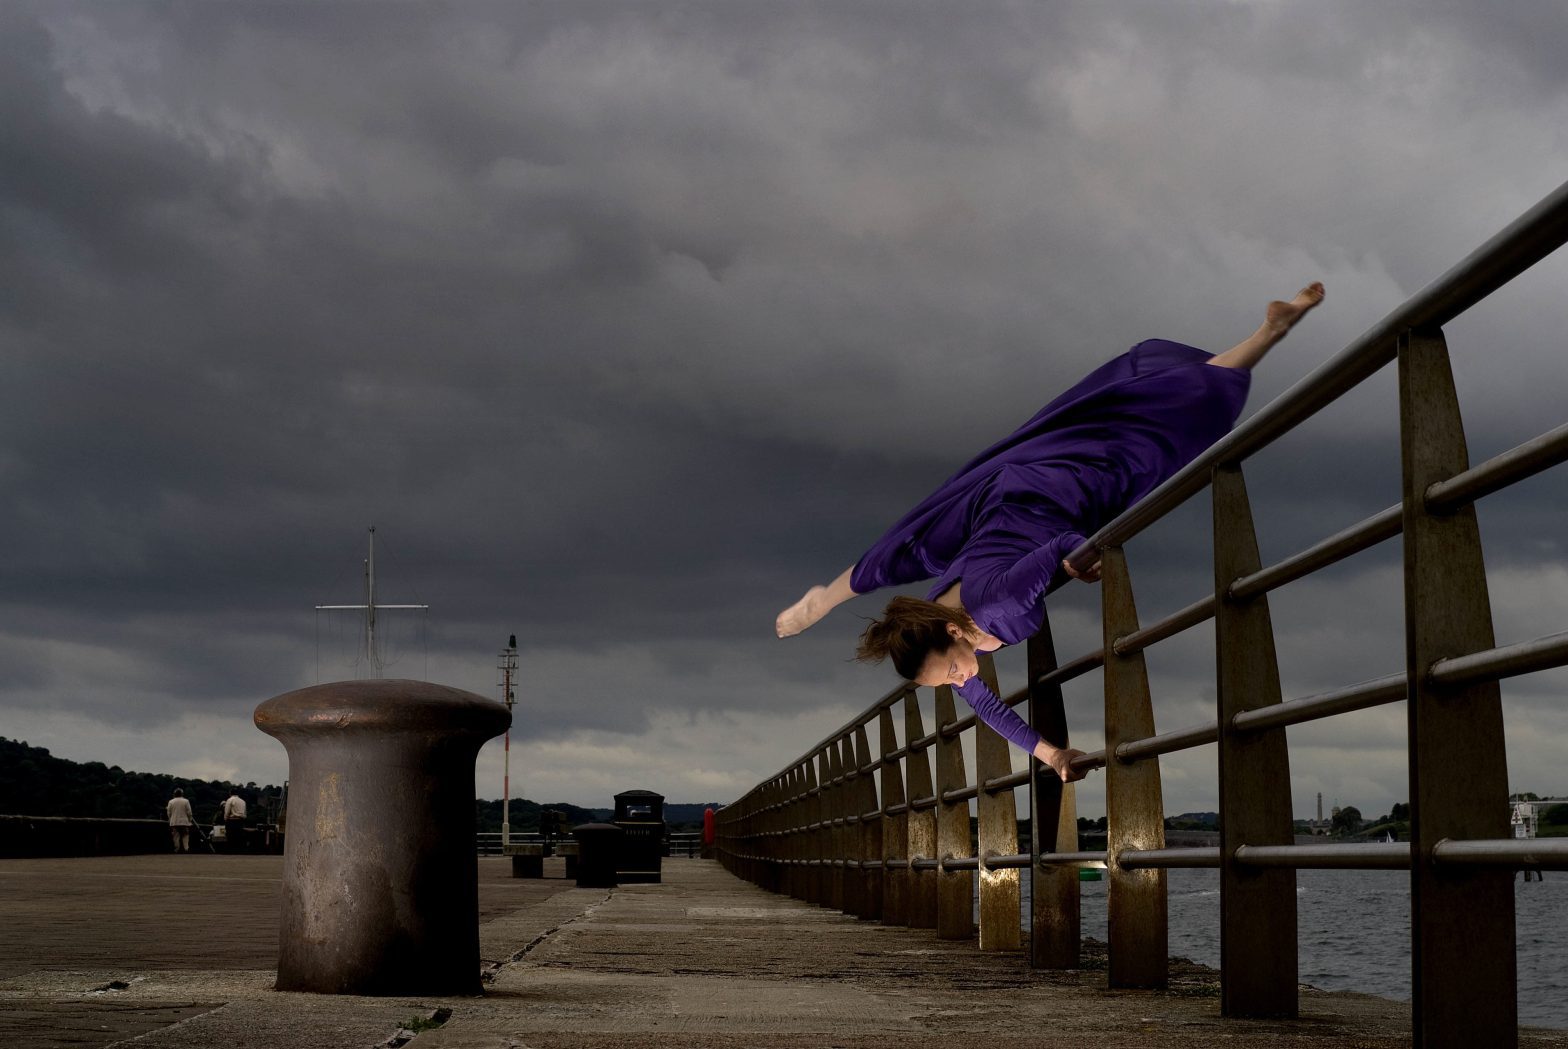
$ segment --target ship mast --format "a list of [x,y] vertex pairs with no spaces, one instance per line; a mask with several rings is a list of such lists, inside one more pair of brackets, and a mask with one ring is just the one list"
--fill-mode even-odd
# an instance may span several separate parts
[[374,677],[380,678],[384,667],[376,639],[376,611],[381,610],[413,610],[428,611],[429,606],[421,604],[378,604],[375,599],[375,538],[376,528],[372,524],[369,528],[369,540],[368,555],[364,562],[365,578],[365,603],[358,605],[315,605],[317,611],[329,611],[350,610],[363,611],[365,615],[364,636],[364,655]]

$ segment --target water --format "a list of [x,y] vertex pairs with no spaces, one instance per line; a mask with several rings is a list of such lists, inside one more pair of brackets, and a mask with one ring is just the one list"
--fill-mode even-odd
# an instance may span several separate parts
[[[1298,870],[1298,968],[1300,981],[1324,989],[1356,991],[1407,1001],[1410,997],[1408,873],[1397,871]],[[1521,1025],[1568,1029],[1568,874],[1549,872],[1544,882],[1515,883],[1519,1014]],[[1217,968],[1219,964],[1219,875],[1215,870],[1174,869],[1168,872],[1169,953]],[[1106,881],[1081,883],[1081,921],[1083,935],[1106,940]],[[1028,873],[1024,874],[1024,905],[1028,911]]]

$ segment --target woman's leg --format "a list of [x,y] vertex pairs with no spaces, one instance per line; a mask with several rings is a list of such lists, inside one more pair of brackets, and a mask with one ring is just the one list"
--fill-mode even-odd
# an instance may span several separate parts
[[798,634],[816,623],[835,607],[857,595],[850,587],[850,578],[853,571],[853,565],[826,586],[813,586],[799,601],[778,615],[776,622],[777,637],[784,638]]
[[1321,283],[1315,282],[1302,289],[1291,302],[1274,301],[1267,306],[1265,323],[1247,339],[1228,350],[1211,358],[1207,363],[1216,366],[1249,370],[1310,310],[1323,301],[1325,290]]

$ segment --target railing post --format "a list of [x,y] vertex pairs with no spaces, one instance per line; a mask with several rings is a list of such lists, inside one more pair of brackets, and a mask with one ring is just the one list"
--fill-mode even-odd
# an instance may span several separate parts
[[1494,681],[1440,690],[1429,683],[1427,671],[1436,660],[1491,648],[1495,644],[1479,530],[1472,504],[1441,516],[1426,511],[1426,489],[1468,468],[1468,454],[1445,341],[1440,331],[1403,332],[1398,339],[1404,503],[1403,516],[1412,858],[1411,893],[1413,1044],[1419,1048],[1517,1045],[1516,959],[1513,872],[1506,868],[1434,866],[1431,849],[1441,840],[1509,838],[1505,742],[1499,685]]
[[796,790],[797,796],[793,808],[795,829],[793,836],[794,847],[791,851],[795,872],[793,881],[795,898],[807,902],[811,902],[812,882],[811,870],[805,863],[812,858],[813,834],[809,827],[814,818],[813,812],[814,800],[811,792],[814,785],[811,762],[808,758],[795,769]]
[[831,871],[827,906],[842,911],[845,906],[845,868],[843,862],[846,858],[844,812],[844,772],[839,745],[834,741],[827,745],[828,774],[824,781],[825,802],[823,816],[829,827],[828,837],[829,847],[826,856]]
[[814,835],[814,887],[810,901],[822,907],[832,906],[833,868],[830,863],[834,849],[831,825],[830,793],[831,774],[827,748],[817,753],[817,765],[814,813],[816,828]]
[[[908,925],[913,928],[937,928],[937,872],[911,868],[907,885],[909,891],[907,913]],[[936,808],[923,808],[917,811],[910,808],[908,824],[908,855],[910,860],[939,858]],[[931,797],[934,793],[930,760],[927,748],[917,751],[911,750],[906,759],[906,780],[910,802]],[[916,689],[910,688],[904,694],[907,746],[925,736]]]
[[[985,951],[1019,950],[1021,946],[1021,904],[1019,871],[1013,868],[990,870],[983,866],[989,857],[999,855],[1017,855],[1019,842],[1015,801],[1012,789],[989,794],[983,788],[984,782],[1012,773],[1008,741],[986,724],[976,721],[976,783],[982,786],[977,796],[978,851],[982,864],[979,883],[979,948]],[[994,695],[1002,696],[993,656],[983,652],[979,657],[979,673]]]
[[[876,784],[873,774],[864,771],[871,763],[868,736],[864,725],[858,725],[855,732],[855,758],[858,776],[855,794],[856,809],[860,816],[859,831],[859,858],[863,864],[874,862],[880,864],[883,852],[882,837],[882,821],[879,809]],[[861,903],[858,914],[862,919],[880,920],[883,904],[882,896],[883,870],[879,867],[864,867],[860,869]]]
[[787,894],[796,899],[802,898],[802,888],[800,878],[800,868],[796,862],[800,857],[801,787],[799,766],[793,766],[786,774],[786,792],[788,801],[783,811],[785,834],[783,841],[784,873],[784,889]]
[[1162,792],[1157,758],[1125,763],[1114,756],[1117,745],[1156,734],[1143,651],[1121,656],[1114,651],[1115,639],[1138,630],[1138,620],[1125,555],[1121,547],[1108,547],[1102,551],[1102,591],[1105,657],[1104,662],[1108,879],[1109,986],[1163,988],[1168,984],[1168,939],[1166,873],[1163,869],[1128,870],[1120,867],[1119,854],[1123,851],[1164,848]]
[[769,892],[778,892],[778,839],[773,832],[779,827],[779,811],[774,807],[779,799],[778,781],[770,781],[764,788],[758,802],[764,811],[760,814],[759,829],[761,836],[757,841],[760,858],[757,883]]
[[1214,471],[1213,492],[1219,780],[1221,839],[1221,993],[1223,1015],[1240,1017],[1297,1016],[1297,951],[1296,880],[1294,870],[1246,868],[1233,860],[1240,845],[1291,845],[1294,841],[1288,750],[1285,728],[1239,734],[1230,725],[1239,712],[1280,703],[1281,694],[1273,630],[1266,595],[1235,602],[1227,595],[1233,581],[1262,568],[1245,481],[1240,466],[1220,466]]
[[[1041,853],[1078,851],[1075,784],[1063,783],[1055,771],[1031,756],[1029,760],[1032,773],[1030,793],[1032,877],[1030,965],[1037,968],[1076,969],[1081,965],[1080,888],[1077,868],[1055,866],[1043,867],[1037,863]],[[1039,683],[1040,678],[1058,666],[1047,614],[1038,632],[1027,641],[1028,711],[1030,725],[1055,747],[1067,747],[1069,740],[1060,685]]]
[[843,894],[839,909],[848,914],[860,915],[863,904],[863,872],[858,863],[862,858],[862,839],[859,815],[859,782],[861,777],[856,764],[852,735],[846,734],[839,741],[839,759],[842,778],[838,796],[841,821],[840,848]]
[[[947,792],[962,790],[968,785],[959,736],[947,737],[941,729],[956,720],[953,692],[949,686],[936,687],[935,715],[936,739],[937,853],[942,861],[973,856],[968,801],[949,802],[943,797]],[[937,931],[941,939],[968,939],[973,935],[974,877],[970,870],[952,871],[940,870],[938,876]]]
[[880,741],[883,761],[880,771],[882,810],[882,856],[885,864],[882,874],[882,920],[885,925],[904,925],[907,921],[907,888],[910,878],[909,870],[890,865],[908,860],[909,814],[908,809],[889,815],[888,809],[907,804],[899,763],[889,758],[898,748],[891,708],[885,705],[879,715]]

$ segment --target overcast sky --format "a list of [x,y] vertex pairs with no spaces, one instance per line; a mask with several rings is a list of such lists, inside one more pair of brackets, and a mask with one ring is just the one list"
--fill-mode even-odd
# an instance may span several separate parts
[[[281,782],[287,757],[250,723],[257,703],[292,688],[353,675],[354,620],[312,606],[360,601],[367,527],[377,526],[379,599],[431,605],[429,615],[386,612],[387,676],[423,677],[497,698],[496,653],[515,632],[522,664],[512,753],[514,794],[594,806],[633,786],[685,801],[728,801],[786,764],[895,684],[891,670],[849,662],[855,636],[888,595],[863,596],[798,639],[774,639],[772,617],[812,583],[830,579],[951,470],[1103,360],[1150,336],[1222,350],[1252,331],[1266,302],[1321,278],[1329,298],[1256,373],[1248,413],[1309,372],[1568,178],[1568,13],[1559,2],[1108,4],[1104,3],[0,4],[0,731],[70,758],[186,775]],[[1279,557],[1398,500],[1396,405],[1388,371],[1248,464],[1265,559]],[[1568,255],[1559,253],[1448,329],[1475,461],[1564,422]],[[1287,699],[1402,669],[1397,541],[1272,597]],[[1561,470],[1483,503],[1481,518],[1500,642],[1568,630]],[[1290,731],[1295,812],[1310,814],[1317,793],[1373,814],[1407,797],[1402,704]],[[1513,789],[1568,794],[1568,677],[1558,672],[1505,683]],[[1212,582],[1205,496],[1127,547],[1144,621],[1196,600]],[[1203,627],[1149,652],[1159,728],[1213,718],[1212,631]],[[1215,808],[1214,749],[1163,759],[1168,812]],[[1064,658],[1098,646],[1098,588],[1074,584],[1052,599],[1052,620]],[[1100,746],[1098,673],[1068,690],[1075,744]],[[500,742],[480,755],[480,794],[500,796]],[[1103,778],[1082,787],[1081,812],[1103,813]],[[1005,654],[1004,688],[1022,683],[1016,654]]]

